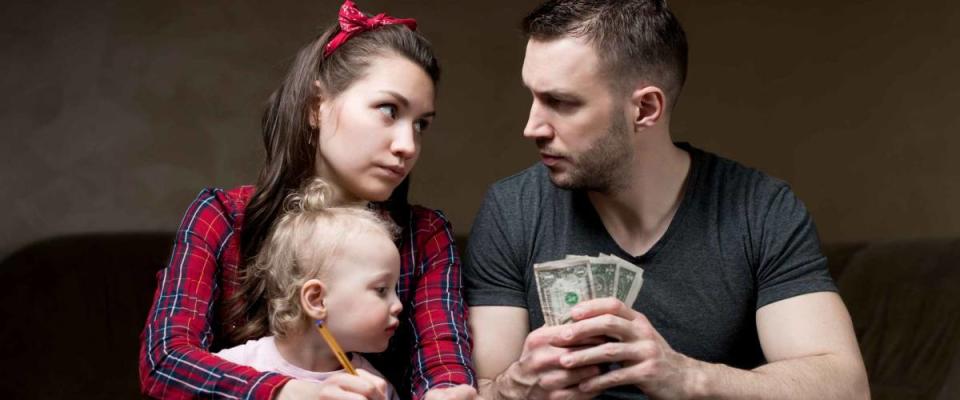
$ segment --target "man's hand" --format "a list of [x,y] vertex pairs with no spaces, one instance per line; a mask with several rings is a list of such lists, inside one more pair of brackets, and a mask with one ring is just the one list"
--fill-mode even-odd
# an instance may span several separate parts
[[602,298],[588,301],[577,305],[572,311],[573,323],[559,327],[562,331],[549,343],[555,346],[569,346],[588,338],[605,336],[614,340],[606,343],[573,351],[560,356],[560,366],[575,369],[605,363],[620,363],[620,368],[581,382],[579,388],[585,392],[597,392],[620,385],[636,385],[651,398],[689,398],[697,389],[700,362],[676,352],[671,348],[643,314],[633,310],[615,298]]
[[593,390],[585,391],[576,386],[585,380],[599,375],[599,368],[589,364],[567,367],[560,364],[561,357],[571,354],[579,347],[592,342],[592,338],[584,337],[580,340],[567,340],[563,346],[550,345],[557,340],[558,334],[566,327],[556,326],[545,326],[530,333],[526,338],[519,360],[512,365],[492,383],[496,386],[495,394],[496,398],[517,399],[585,399],[594,397],[597,393]]
[[456,386],[432,389],[427,392],[423,400],[471,400],[480,399],[475,388],[469,385],[458,385]]
[[344,373],[334,375],[322,382],[313,382],[297,380],[291,380],[284,384],[276,396],[276,400],[312,399],[349,400],[365,399],[370,400],[389,400],[386,398],[387,384],[383,379],[364,370],[358,368],[356,376]]

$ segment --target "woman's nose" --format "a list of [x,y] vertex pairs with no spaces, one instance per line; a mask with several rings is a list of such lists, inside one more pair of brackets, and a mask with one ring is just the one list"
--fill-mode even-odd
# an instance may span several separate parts
[[415,132],[413,127],[398,129],[392,141],[390,149],[392,153],[405,160],[411,158],[417,154],[418,142],[416,136],[418,133]]

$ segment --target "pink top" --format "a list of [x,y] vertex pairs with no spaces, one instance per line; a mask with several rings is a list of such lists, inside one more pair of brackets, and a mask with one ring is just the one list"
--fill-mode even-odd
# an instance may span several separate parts
[[[214,354],[224,359],[231,362],[252,367],[262,372],[276,372],[300,380],[320,382],[336,374],[346,373],[343,369],[326,372],[318,372],[301,368],[290,363],[282,357],[277,347],[273,336],[267,336],[257,340],[251,340],[236,346],[222,350]],[[354,353],[351,357],[351,363],[355,368],[364,370],[382,378],[382,374],[374,368],[370,362],[360,355]],[[399,400],[392,385],[387,381],[387,399]]]

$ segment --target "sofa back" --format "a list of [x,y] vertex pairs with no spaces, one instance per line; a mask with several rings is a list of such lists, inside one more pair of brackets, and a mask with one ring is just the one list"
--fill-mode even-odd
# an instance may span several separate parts
[[960,343],[960,239],[930,239],[876,243],[861,246],[851,253],[848,248],[838,250],[842,253],[830,259],[831,269],[838,272],[837,283],[840,293],[852,316],[854,327],[868,371],[873,399],[960,399],[960,367],[958,347]]
[[[173,242],[172,233],[119,233],[66,236],[41,241],[23,248],[0,263],[0,281],[7,285],[0,293],[0,375],[0,392],[11,398],[135,398],[139,396],[138,366],[139,336],[152,301],[157,271],[166,265]],[[829,245],[824,248],[840,293],[850,311],[868,371],[873,399],[960,399],[960,239],[935,239],[925,240]]]

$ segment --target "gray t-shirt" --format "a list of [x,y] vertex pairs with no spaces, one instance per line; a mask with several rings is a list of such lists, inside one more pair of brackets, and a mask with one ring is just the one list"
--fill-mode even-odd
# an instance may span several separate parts
[[[692,161],[681,203],[664,236],[645,254],[636,257],[622,250],[608,233],[585,193],[557,188],[550,181],[546,167],[540,163],[494,184],[486,195],[472,228],[464,261],[466,296],[469,306],[513,306],[527,308],[531,331],[544,324],[532,270],[533,264],[561,259],[568,254],[596,256],[599,252],[614,254],[644,268],[644,283],[633,308],[643,313],[674,350],[699,360],[746,369],[755,368],[765,362],[757,337],[755,313],[761,306],[810,292],[836,291],[812,221],[804,206],[785,182],[683,143],[677,145],[690,153]],[[634,387],[623,387],[605,392],[604,398],[645,398]]]

